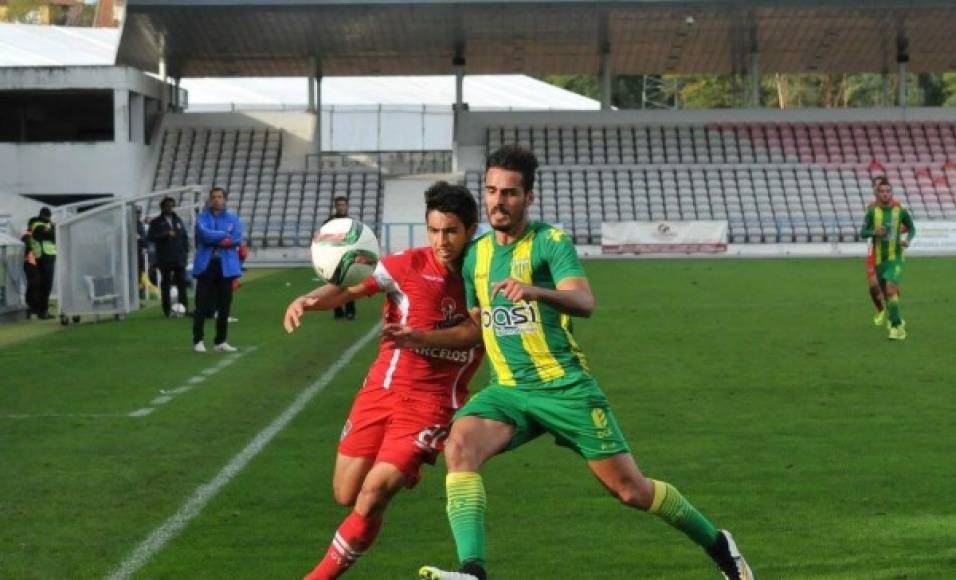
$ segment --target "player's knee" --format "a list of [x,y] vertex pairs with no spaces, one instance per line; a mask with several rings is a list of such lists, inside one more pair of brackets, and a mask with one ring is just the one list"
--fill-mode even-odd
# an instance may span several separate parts
[[650,509],[653,499],[653,494],[646,489],[639,481],[625,481],[612,490],[613,495],[623,504],[632,507],[644,510]]
[[444,449],[446,463],[450,471],[469,471],[476,468],[470,458],[472,454],[462,438],[453,434],[447,441]]
[[355,505],[359,492],[352,486],[337,484],[333,484],[333,495],[335,500],[338,504],[346,507],[350,507]]

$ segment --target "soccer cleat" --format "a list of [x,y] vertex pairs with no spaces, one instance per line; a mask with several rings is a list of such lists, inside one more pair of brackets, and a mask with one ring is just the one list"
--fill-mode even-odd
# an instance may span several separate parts
[[890,328],[888,338],[891,340],[896,340],[900,341],[905,340],[907,335],[906,333],[905,326],[902,324],[898,326]]
[[201,341],[199,342],[194,343],[193,348],[194,352],[201,353],[206,353],[207,351],[204,342]]
[[228,353],[233,353],[238,351],[238,349],[230,345],[226,342],[223,342],[214,346],[214,350],[217,352]]
[[724,578],[728,580],[754,580],[754,575],[745,559],[738,549],[730,533],[725,530],[719,530],[718,539],[708,552],[721,571]]
[[420,569],[419,574],[420,580],[479,580],[478,576],[459,572],[445,571],[435,567],[429,566],[425,566]]
[[886,309],[882,309],[876,314],[873,319],[873,324],[878,327],[883,325],[886,321],[887,313]]

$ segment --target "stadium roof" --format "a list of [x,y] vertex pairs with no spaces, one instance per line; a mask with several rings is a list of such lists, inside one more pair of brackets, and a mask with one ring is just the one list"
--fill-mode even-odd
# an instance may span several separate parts
[[911,72],[956,70],[956,20],[953,0],[613,0],[595,1],[553,0],[417,0],[130,0],[117,61],[155,72],[164,52],[171,76],[306,76],[318,65],[325,76],[450,74],[455,56],[466,57],[468,74],[594,74],[599,70],[601,50],[608,49],[613,74],[670,73],[729,73],[746,71],[754,46],[759,52],[763,72],[855,72],[895,70],[897,35],[908,37]]
[[[106,28],[77,28],[0,23],[0,67],[109,66],[114,64],[119,38],[119,30]],[[454,78],[449,76],[366,77],[326,77],[322,84],[322,101],[324,106],[378,105],[420,107],[424,105],[449,105],[455,101]],[[189,110],[228,110],[233,105],[243,108],[258,108],[305,107],[307,103],[307,86],[303,78],[185,78],[181,86],[189,92]],[[594,100],[526,76],[466,76],[464,98],[473,110],[506,109],[548,109],[579,110],[598,109],[600,105]]]

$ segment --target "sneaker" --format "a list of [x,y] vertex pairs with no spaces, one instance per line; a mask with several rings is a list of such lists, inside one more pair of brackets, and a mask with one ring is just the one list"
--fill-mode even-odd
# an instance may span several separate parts
[[227,318],[227,322],[230,323],[236,323],[240,320],[239,319],[235,317],[230,316]]
[[429,566],[424,566],[419,571],[419,576],[420,580],[479,580],[478,576],[471,574],[459,572],[445,571],[435,567]]
[[193,348],[194,352],[201,353],[206,353],[207,351],[204,342],[201,341],[199,342],[194,343]]
[[883,325],[885,322],[887,317],[887,313],[886,309],[882,309],[876,314],[873,319],[873,324],[878,327]]
[[214,350],[217,352],[229,353],[233,353],[238,351],[238,349],[230,345],[226,342],[214,345]]
[[724,578],[728,580],[753,580],[754,576],[752,571],[745,559],[738,549],[730,533],[725,530],[719,530],[718,539],[712,547],[708,549],[708,553],[718,566]]

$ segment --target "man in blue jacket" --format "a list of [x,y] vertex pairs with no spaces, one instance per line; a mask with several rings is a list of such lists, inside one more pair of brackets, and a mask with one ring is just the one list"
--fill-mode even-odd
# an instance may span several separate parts
[[237,249],[243,238],[243,226],[238,216],[226,210],[226,191],[220,187],[213,187],[210,191],[207,207],[198,215],[195,230],[196,249],[192,274],[197,283],[195,297],[196,308],[193,325],[193,347],[195,352],[206,352],[204,341],[204,320],[216,311],[217,315],[214,350],[218,352],[234,352],[238,350],[226,342],[234,279],[241,276],[241,267]]

